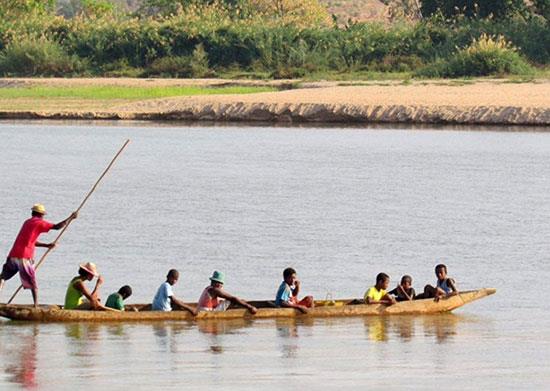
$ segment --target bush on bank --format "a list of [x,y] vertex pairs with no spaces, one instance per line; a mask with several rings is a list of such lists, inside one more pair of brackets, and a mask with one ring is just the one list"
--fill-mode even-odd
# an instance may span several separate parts
[[[300,25],[296,20],[247,14],[238,16],[215,2],[213,6],[197,7],[161,18],[141,17],[116,13],[84,14],[68,19],[39,12],[28,12],[24,18],[0,18],[0,72],[4,75],[44,76],[94,74],[92,75],[199,77],[220,75],[229,70],[238,70],[277,78],[300,77],[319,72],[352,72],[357,71],[410,72],[420,69],[426,70],[425,76],[478,75],[477,64],[484,69],[483,74],[529,72],[531,68],[524,61],[537,65],[550,64],[550,30],[548,21],[542,16],[515,16],[502,19],[457,18],[450,20],[437,16],[415,23],[397,23],[389,26],[375,23],[349,24],[343,27],[318,22],[324,18],[316,14],[314,21]],[[463,51],[475,40],[479,40],[484,34],[495,37],[500,36],[516,49],[474,54]],[[489,72],[483,62],[490,63],[498,59],[497,70]]]
[[501,36],[495,38],[484,34],[478,39],[474,39],[472,43],[466,47],[458,50],[456,54],[448,58],[438,60],[415,72],[416,75],[427,77],[449,77],[480,76],[499,76],[513,74],[528,75],[534,73],[534,69],[521,57],[514,46],[508,42]]

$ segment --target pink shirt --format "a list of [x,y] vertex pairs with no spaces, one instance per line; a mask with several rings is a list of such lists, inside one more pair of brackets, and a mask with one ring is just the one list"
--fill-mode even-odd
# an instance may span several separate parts
[[39,217],[32,217],[24,222],[8,256],[10,258],[33,259],[34,257],[35,244],[40,234],[47,232],[55,225]]
[[219,305],[220,301],[216,296],[216,298],[212,298],[209,291],[210,291],[211,286],[207,286],[203,291],[200,297],[198,302],[198,306],[199,308],[212,309],[216,308]]

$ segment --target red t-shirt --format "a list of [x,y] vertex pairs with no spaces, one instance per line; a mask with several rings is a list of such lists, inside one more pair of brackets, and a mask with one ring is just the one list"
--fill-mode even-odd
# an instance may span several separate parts
[[55,225],[39,217],[32,217],[24,222],[12,248],[8,256],[10,258],[33,259],[34,257],[35,244],[40,234],[47,232]]

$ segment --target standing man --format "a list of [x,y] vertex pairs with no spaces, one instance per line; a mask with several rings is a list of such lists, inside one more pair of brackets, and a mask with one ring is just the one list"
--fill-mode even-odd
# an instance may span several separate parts
[[57,230],[62,229],[68,222],[77,217],[77,212],[73,212],[68,218],[56,224],[49,222],[44,219],[46,212],[45,207],[41,204],[35,204],[32,208],[32,217],[24,222],[4,265],[0,277],[0,290],[1,292],[5,280],[10,280],[18,271],[24,289],[31,289],[35,308],[38,304],[38,295],[34,264],[34,255],[35,247],[40,247],[53,248],[55,243],[42,243],[37,241],[39,235],[52,229]]

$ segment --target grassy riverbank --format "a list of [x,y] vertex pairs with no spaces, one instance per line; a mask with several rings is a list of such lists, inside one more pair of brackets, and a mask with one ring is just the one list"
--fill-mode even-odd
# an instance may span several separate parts
[[264,92],[272,92],[278,89],[267,86],[221,86],[193,85],[185,86],[177,85],[177,82],[172,85],[154,85],[148,86],[146,81],[140,85],[112,85],[99,79],[87,84],[74,84],[56,85],[55,81],[37,84],[28,81],[18,85],[13,83],[8,87],[3,87],[0,81],[0,110],[14,111],[31,110],[67,110],[82,109],[88,111],[107,109],[116,105],[150,99],[173,97],[184,97],[202,95],[246,94]]
[[[391,81],[309,82],[288,80],[279,82],[239,81],[209,79],[195,80],[161,79],[0,79],[0,118],[23,119],[41,118],[68,119],[105,119],[223,121],[318,122],[366,123],[379,122],[430,123],[550,125],[550,80],[523,82],[519,80],[486,80]],[[223,87],[228,83],[243,84]]]

